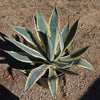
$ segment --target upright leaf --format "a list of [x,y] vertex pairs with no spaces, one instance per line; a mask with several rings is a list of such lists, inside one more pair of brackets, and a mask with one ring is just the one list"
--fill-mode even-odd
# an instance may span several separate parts
[[48,65],[46,64],[44,64],[39,67],[32,70],[29,75],[25,86],[25,90],[24,93],[28,91],[30,87],[33,87],[31,86],[35,84],[34,83],[38,81],[45,73],[48,67]]
[[45,48],[45,51],[47,55],[47,58],[51,61],[55,60],[54,59],[54,54],[52,45],[50,40],[47,34],[43,33],[44,32],[39,32],[39,34],[41,41]]
[[77,25],[78,27],[78,21],[80,20],[77,20],[74,24],[69,31],[65,36],[64,41],[64,52],[66,50],[73,41],[76,35]]
[[46,48],[43,42],[45,41],[41,40],[42,39],[43,39],[41,32],[42,33],[47,34],[48,37],[49,35],[49,31],[48,26],[45,20],[40,12],[38,8],[37,9],[37,24],[39,36],[42,43],[43,43],[44,51]]
[[36,32],[38,39],[40,39],[39,36],[38,32],[36,31],[38,31],[37,20],[36,16],[34,15],[33,15],[35,27]]
[[54,61],[57,61],[59,58],[61,54],[61,50],[59,49],[54,58]]
[[35,15],[33,13],[34,22],[36,31],[37,31],[37,19]]
[[54,99],[55,99],[57,89],[58,85],[58,77],[55,70],[51,68],[49,68],[49,73],[48,80],[48,84],[51,91],[51,93]]
[[51,36],[51,40],[53,47],[54,52],[55,50],[55,46],[56,40],[55,42],[57,34],[58,20],[58,16],[56,8],[54,8],[50,21],[50,30]]
[[58,52],[58,50],[61,50],[60,45],[60,40],[58,30],[57,32],[55,42],[55,51],[54,49],[55,56]]
[[68,50],[70,49],[74,42],[74,40],[69,46],[61,55],[61,56],[65,56],[69,54]]
[[42,45],[45,52],[46,54],[47,52],[46,50],[47,46],[47,34],[44,33],[40,31],[38,31],[39,37]]
[[69,21],[63,30],[62,33],[63,41],[68,32],[69,28]]
[[50,40],[48,36],[47,37],[47,43],[48,43],[47,47],[48,45],[47,50],[47,56],[48,56],[50,61],[53,61],[54,60],[54,56],[53,47]]
[[[62,38],[61,41],[64,41],[65,36],[68,34],[68,30],[69,30],[69,21],[63,30],[63,29],[62,34],[61,31],[59,30],[60,33],[63,35],[61,37]],[[57,53],[60,47],[60,43],[57,43],[57,48],[56,49]],[[64,46],[64,43],[63,43],[63,46]],[[65,54],[65,52],[62,53]],[[59,28],[60,29],[60,28]],[[58,38],[57,38],[58,39]],[[64,48],[64,47],[63,47]]]
[[63,51],[64,47],[63,39],[62,36],[61,31],[59,26],[58,25],[58,30],[59,36],[60,40],[59,38],[60,42],[61,51]]
[[37,19],[38,31],[42,32],[46,34],[47,34],[47,25],[45,20],[41,14],[38,8],[37,9]]

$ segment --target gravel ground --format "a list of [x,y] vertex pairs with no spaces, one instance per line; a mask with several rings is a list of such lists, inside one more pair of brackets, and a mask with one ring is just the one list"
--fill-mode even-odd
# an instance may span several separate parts
[[[60,79],[57,93],[56,100],[99,100],[100,98],[100,46],[100,0],[56,0],[56,3],[59,16],[61,29],[63,29],[67,22],[69,17],[71,23],[70,26],[79,18],[80,18],[77,34],[76,38],[72,47],[70,50],[70,53],[75,51],[81,48],[89,45],[90,47],[86,52],[81,58],[84,58],[91,63],[95,70],[96,71],[93,71],[79,67],[75,67],[71,68],[73,70],[79,73],[79,76],[73,76],[67,75]],[[20,72],[19,72],[18,68],[22,67],[23,66],[27,67],[29,65],[27,64],[23,64],[13,59],[9,56],[1,51],[0,52],[0,100],[53,100],[50,92],[48,88],[44,88],[44,87],[38,84],[36,84],[26,93],[24,97],[21,98],[22,92],[23,94],[25,84],[27,77]],[[36,14],[35,1],[36,0],[0,0],[0,49],[5,49],[10,50],[8,49],[14,48],[13,47],[3,40],[2,36],[6,35],[11,38],[15,37],[17,33],[16,33],[7,25],[9,24],[17,26],[21,26],[27,28],[33,32],[34,33],[35,32],[34,28],[34,24],[32,14]],[[41,12],[48,22],[53,9],[55,5],[55,4],[54,0],[37,0],[37,5]],[[7,75],[8,77],[8,72],[7,70],[9,66],[14,67],[12,70],[13,74],[13,79],[6,80]]]

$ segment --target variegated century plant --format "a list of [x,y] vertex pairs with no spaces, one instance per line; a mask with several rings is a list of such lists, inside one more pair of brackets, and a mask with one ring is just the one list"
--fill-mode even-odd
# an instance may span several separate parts
[[[72,71],[69,69],[71,66],[75,66],[75,65],[90,69],[94,70],[93,69],[90,63],[89,63],[85,60],[80,58],[81,55],[87,50],[89,46],[83,48],[69,55],[68,54],[68,50],[72,45],[76,35],[76,31],[78,26],[78,20],[73,24],[71,28],[69,28],[69,21],[61,32],[58,21],[58,16],[56,8],[56,6],[53,11],[48,25],[45,20],[41,14],[38,8],[37,9],[37,14],[36,18],[34,15],[34,19],[36,32],[35,34],[31,34],[33,33],[27,29],[9,25],[16,31],[26,40],[27,44],[27,45],[24,44],[9,38],[5,37],[5,39],[12,43],[16,46],[22,50],[22,52],[8,51],[4,51],[7,53],[17,60],[22,62],[29,63],[32,65],[40,64],[39,65],[39,66],[34,68],[30,70],[26,84],[24,93],[26,93],[41,77],[45,74],[47,70],[49,70],[48,75],[48,84],[52,95],[55,100],[55,98],[58,85],[58,74],[56,73],[60,72],[66,74],[74,75],[78,75],[77,73]],[[27,72],[27,70],[24,71]]]

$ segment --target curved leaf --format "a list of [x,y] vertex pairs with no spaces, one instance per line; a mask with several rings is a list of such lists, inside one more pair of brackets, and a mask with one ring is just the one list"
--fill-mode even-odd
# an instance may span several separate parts
[[61,62],[53,62],[53,65],[57,67],[58,68],[64,69],[65,68],[69,68],[73,65],[74,61],[73,61],[69,63]]
[[78,21],[80,20],[77,20],[71,28],[66,35],[64,39],[64,52],[66,50],[73,41],[76,35],[77,25],[78,27]]
[[[74,66],[78,66],[83,67],[89,69],[94,70],[91,64],[85,60],[83,59],[75,59],[77,60],[72,60],[75,62],[71,65]],[[66,63],[71,63],[73,61],[69,61],[67,60],[63,62],[63,61],[61,62]]]
[[57,89],[58,85],[58,77],[55,70],[51,68],[49,68],[49,73],[48,80],[48,84],[51,91],[51,93],[54,99],[55,99]]
[[69,21],[63,30],[62,33],[63,41],[68,32],[69,28]]
[[46,64],[44,64],[39,67],[32,70],[29,75],[25,86],[25,90],[24,93],[28,91],[30,88],[31,86],[32,88],[32,84],[33,86],[35,82],[36,83],[45,73],[48,68],[48,65]]
[[[32,48],[34,48],[35,50],[37,50],[42,53],[41,54],[45,55],[45,53],[43,51],[41,47],[39,42],[39,39],[36,38],[36,36],[33,34],[29,30],[21,27],[12,26],[11,24],[10,27],[12,28],[22,36],[29,44],[31,44]],[[38,36],[38,33],[37,36]],[[37,33],[37,32],[36,32]],[[39,37],[38,38],[39,38]]]
[[25,45],[14,40],[10,39],[6,37],[4,38],[9,41],[24,51],[29,54],[35,57],[40,58],[45,60],[47,59],[43,56],[37,51],[33,49],[32,49],[29,47]]
[[41,63],[45,62],[41,59],[36,58],[25,53],[18,52],[10,51],[3,51],[7,53],[17,60],[23,62],[28,63],[32,63],[33,64],[37,62],[37,63]]
[[35,47],[37,47],[36,42],[36,40],[31,32],[27,29],[20,27],[18,27],[10,25],[10,27],[16,31],[18,33],[27,41]]
[[55,69],[63,73],[73,75],[77,75],[79,74],[68,69],[65,69],[57,68]]
[[37,19],[35,15],[33,14],[34,21],[36,33],[39,40],[40,40],[39,36],[38,31]]
[[65,61],[70,60],[71,61],[79,58],[89,47],[88,45],[87,47],[85,47],[81,49],[70,55],[66,56],[60,58],[61,61]]
[[94,70],[91,64],[85,60],[83,59],[78,59],[74,61],[73,65],[75,65],[86,68],[93,70]]

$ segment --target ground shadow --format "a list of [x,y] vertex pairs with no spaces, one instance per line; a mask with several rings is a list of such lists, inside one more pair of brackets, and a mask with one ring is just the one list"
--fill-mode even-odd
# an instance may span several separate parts
[[91,85],[93,86],[89,87],[88,91],[78,100],[100,100],[100,77]]
[[[6,53],[5,54],[4,50],[10,51],[14,51],[21,52],[21,49],[20,49],[12,44],[12,43],[8,41],[4,38],[6,36],[4,34],[0,32],[0,36],[4,39],[2,41],[0,38],[0,57],[2,57],[6,58],[1,60],[0,58],[0,63],[6,63],[10,66],[8,67],[19,69],[27,69],[33,66],[29,65],[31,64],[21,62],[16,60]],[[18,36],[16,35],[15,39],[18,41]]]
[[[11,73],[13,79],[12,71],[12,68],[24,70],[22,69],[29,69],[34,68],[40,65],[38,64],[37,63],[34,67],[34,65],[30,65],[29,63],[25,63],[18,61],[12,57],[8,54],[4,52],[4,50],[9,51],[14,51],[21,52],[21,49],[20,49],[14,45],[10,42],[5,39],[5,37],[6,37],[8,36],[4,35],[5,34],[0,32],[0,37],[1,35],[2,39],[0,39],[0,57],[5,59],[0,59],[0,63],[7,64],[8,64],[8,68],[7,69],[10,75]],[[14,35],[16,36],[12,36],[14,37],[16,41],[20,41],[19,36],[18,35]],[[45,85],[41,83],[43,82],[42,80],[42,82],[38,81],[37,83],[42,86],[42,84],[44,88]],[[25,41],[23,39],[23,41],[25,45]],[[28,74],[24,74],[27,76],[28,76]],[[46,81],[46,78],[45,79]]]
[[19,100],[19,98],[13,94],[11,92],[1,85],[0,86],[0,100]]

